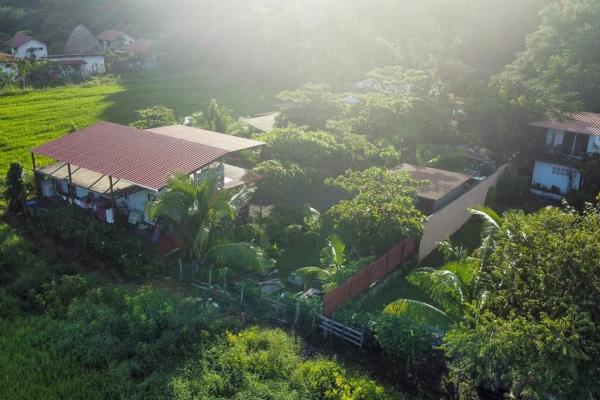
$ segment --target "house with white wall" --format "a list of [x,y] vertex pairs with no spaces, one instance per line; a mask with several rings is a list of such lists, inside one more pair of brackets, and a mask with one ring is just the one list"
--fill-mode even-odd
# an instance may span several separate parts
[[48,55],[48,50],[46,44],[30,36],[21,33],[17,33],[6,43],[10,50],[11,55],[19,59],[45,59]]
[[535,159],[532,176],[532,191],[537,194],[556,199],[561,199],[570,191],[578,191],[582,183],[581,173],[578,168],[585,157],[593,153],[600,153],[600,114],[583,112],[567,114],[564,119],[548,115],[544,120],[534,122],[529,125],[537,129],[537,139],[534,154]]
[[87,28],[83,25],[79,25],[73,30],[66,42],[63,53],[48,56],[48,60],[58,64],[65,75],[72,74],[77,74],[84,78],[88,78],[92,75],[104,73],[106,69],[105,64],[105,57],[103,47]]
[[[121,221],[136,225],[142,222],[153,224],[146,213],[146,205],[164,192],[170,178],[179,174],[187,175],[197,181],[209,169],[217,172],[220,188],[226,190],[237,188],[252,183],[258,179],[252,172],[236,165],[238,152],[259,149],[264,143],[252,140],[180,125],[143,130],[107,122],[100,122],[32,149],[33,168],[36,178],[36,183],[43,197],[58,200],[62,198],[70,203],[94,212],[101,220],[112,223],[121,216]],[[43,166],[36,166],[36,154],[56,161]]]
[[133,43],[135,40],[134,38],[123,31],[113,29],[109,29],[102,32],[96,38],[102,46],[105,51],[125,51],[127,46]]

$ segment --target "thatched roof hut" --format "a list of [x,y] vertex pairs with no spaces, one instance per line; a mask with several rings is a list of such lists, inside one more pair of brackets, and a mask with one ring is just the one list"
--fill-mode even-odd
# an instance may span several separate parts
[[102,46],[90,31],[84,25],[78,25],[72,32],[65,45],[64,54],[78,54],[76,55],[102,53]]

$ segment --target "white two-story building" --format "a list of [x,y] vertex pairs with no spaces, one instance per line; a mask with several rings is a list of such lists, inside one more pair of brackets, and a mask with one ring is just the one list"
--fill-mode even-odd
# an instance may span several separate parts
[[537,194],[557,199],[561,199],[571,190],[575,191],[579,190],[583,181],[578,167],[585,156],[595,153],[600,153],[600,114],[582,112],[568,114],[564,120],[550,116],[543,120],[531,123],[531,126],[540,129],[535,154],[535,159],[532,177],[532,191]]

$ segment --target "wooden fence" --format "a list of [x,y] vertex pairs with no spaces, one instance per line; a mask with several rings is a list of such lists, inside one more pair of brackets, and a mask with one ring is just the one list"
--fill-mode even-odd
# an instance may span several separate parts
[[372,264],[360,270],[350,278],[339,285],[324,297],[324,315],[331,316],[334,311],[349,301],[357,298],[365,292],[374,284],[381,280],[416,254],[419,248],[418,241],[413,238],[408,238],[394,247],[386,253],[375,260]]

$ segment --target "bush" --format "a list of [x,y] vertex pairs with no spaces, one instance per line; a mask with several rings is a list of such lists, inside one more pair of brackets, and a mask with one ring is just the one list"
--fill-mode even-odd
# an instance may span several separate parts
[[0,289],[0,319],[13,319],[19,316],[20,312],[20,303],[18,299],[11,295],[7,293],[4,289]]
[[164,368],[188,353],[199,349],[212,332],[221,328],[214,308],[210,303],[203,302],[199,299],[185,298],[164,290],[143,288],[133,292],[116,289],[99,289],[89,292],[84,298],[76,300],[69,307],[67,315],[68,322],[61,336],[60,348],[71,353],[83,365],[96,368],[105,368],[116,363],[128,361],[127,368],[132,375],[141,378],[146,377],[155,371]]
[[121,235],[115,235],[110,225],[98,221],[86,213],[69,206],[65,206],[49,210],[34,218],[35,234],[43,233],[45,237],[50,237],[58,243],[66,246],[78,256],[84,258],[88,257],[113,264],[128,276],[133,277],[143,277],[156,273],[157,265],[144,248],[141,242],[136,238],[131,238]]
[[77,298],[84,296],[91,287],[91,285],[87,278],[79,275],[65,275],[59,279],[43,283],[39,289],[32,288],[29,292],[29,298],[32,303],[38,310],[48,312],[51,316],[56,317],[65,315],[71,302]]
[[409,318],[399,318],[391,315],[381,314],[375,324],[375,335],[377,342],[389,358],[398,364],[403,363],[408,367],[411,365],[418,365],[424,362],[427,356],[431,354],[434,344],[432,332],[425,326]]
[[342,399],[365,400],[381,400],[390,398],[381,386],[370,380],[363,377],[352,377],[338,364],[329,360],[320,359],[302,362],[296,372],[293,378],[297,386],[301,388],[301,398],[319,400],[333,400]]
[[209,399],[222,398],[245,399],[271,399],[358,400],[385,399],[389,398],[382,387],[367,378],[352,376],[335,362],[321,359],[306,361],[301,361],[299,342],[281,330],[253,328],[235,334],[228,334],[224,340],[216,345],[202,358],[188,364],[170,383],[175,399]]

